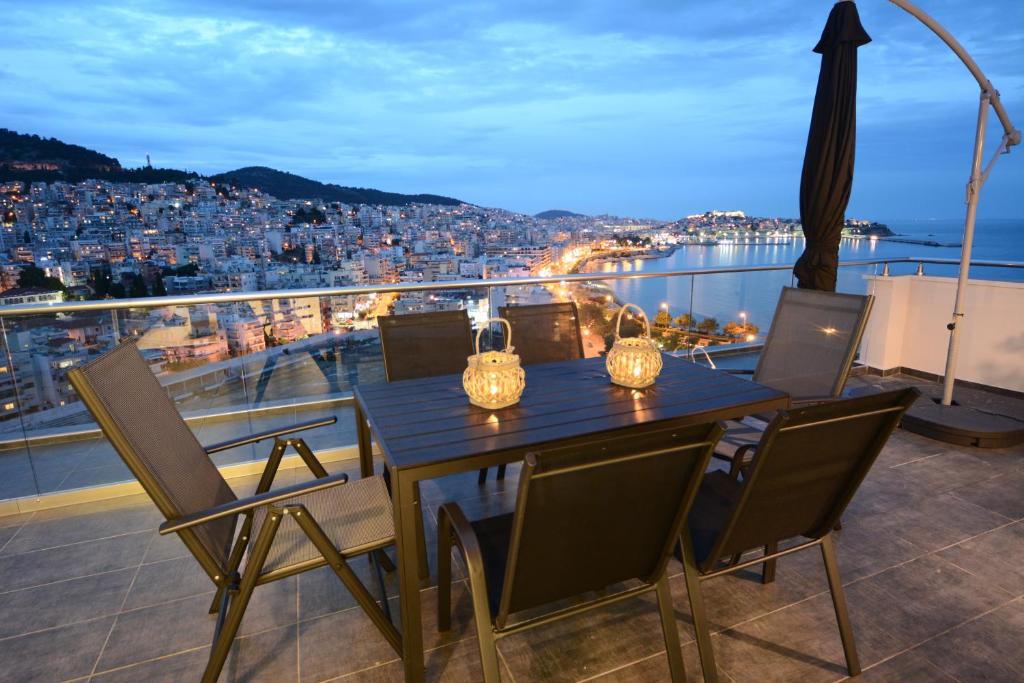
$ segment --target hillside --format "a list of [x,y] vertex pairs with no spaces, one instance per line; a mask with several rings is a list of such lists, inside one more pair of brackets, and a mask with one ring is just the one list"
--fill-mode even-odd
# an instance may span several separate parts
[[535,218],[546,220],[552,220],[560,218],[573,217],[585,217],[584,215],[565,210],[547,210],[534,215]]
[[[74,183],[91,179],[115,182],[150,183],[172,182],[180,183],[201,178],[198,173],[183,170],[146,167],[133,169],[124,169],[117,159],[78,145],[69,144],[56,139],[18,133],[0,127],[0,182],[15,180],[32,183],[61,181]],[[293,174],[265,167],[247,167],[209,177],[213,181],[233,184],[238,187],[257,188],[280,199],[317,199],[355,204],[405,205],[415,203],[424,203],[455,206],[462,203],[459,199],[429,194],[411,195],[322,183]]]
[[462,203],[459,199],[430,194],[404,194],[381,191],[375,189],[347,187],[319,182],[294,174],[265,167],[253,166],[218,174],[210,177],[212,181],[227,183],[238,187],[255,188],[272,195],[279,199],[318,199],[353,204],[404,205],[414,203],[449,205],[457,205]]

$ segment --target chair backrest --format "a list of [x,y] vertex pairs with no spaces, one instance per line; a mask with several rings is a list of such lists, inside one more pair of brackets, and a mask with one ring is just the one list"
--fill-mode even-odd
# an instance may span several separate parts
[[384,360],[386,377],[388,382],[464,372],[467,366],[467,357],[473,354],[471,331],[468,313],[464,310],[385,316],[377,317]]
[[686,426],[666,424],[638,429],[625,434],[614,432],[587,442],[528,453],[520,479],[502,594],[496,614],[496,624],[501,628],[512,613],[608,587],[635,578],[651,584],[660,577],[678,538],[702,476],[723,429],[718,423]]
[[846,294],[784,287],[780,296],[771,326],[754,374],[754,381],[788,392],[794,400],[837,397],[841,394],[861,340],[873,302],[873,296]]
[[920,393],[916,388],[908,388],[792,410],[779,412],[766,429],[759,443],[749,472],[736,498],[724,515],[722,530],[701,567],[702,572],[710,570],[720,558],[799,536],[811,539],[821,538],[835,526],[906,410]]
[[[138,351],[134,342],[128,341],[99,358],[69,372],[69,380],[105,435],[168,521],[237,499]],[[180,532],[181,538],[211,576],[223,576],[236,522],[236,517],[227,517]]]
[[526,365],[584,358],[584,351],[578,310],[575,302],[558,303],[520,306],[504,306],[499,308],[499,315],[509,321],[516,353],[520,356],[521,364]]

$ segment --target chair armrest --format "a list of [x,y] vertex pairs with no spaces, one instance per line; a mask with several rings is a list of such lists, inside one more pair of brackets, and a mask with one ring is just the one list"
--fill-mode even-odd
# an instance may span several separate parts
[[246,436],[217,443],[204,448],[210,454],[253,443],[293,433],[333,424],[337,422],[337,417],[330,417],[298,423],[285,427],[277,428],[256,433]]
[[167,521],[159,527],[159,534],[164,535],[173,533],[218,519],[249,511],[262,506],[340,485],[348,482],[348,474],[340,473],[335,475],[286,487],[227,503]]
[[438,514],[439,531],[447,525],[454,534],[457,545],[461,548],[471,584],[483,590],[481,595],[486,596],[486,586],[483,557],[475,531],[459,505],[453,501],[442,505]]
[[[757,444],[748,444],[739,448],[734,455],[731,463],[729,475],[734,481],[738,481],[740,475],[745,467],[746,467],[752,462],[753,456],[756,452]],[[748,453],[751,456],[748,458]]]
[[726,373],[730,374],[743,375],[754,375],[754,369],[740,369],[720,368],[719,370]]

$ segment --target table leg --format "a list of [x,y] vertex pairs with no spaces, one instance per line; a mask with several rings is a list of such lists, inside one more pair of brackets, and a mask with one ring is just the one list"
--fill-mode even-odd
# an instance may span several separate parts
[[405,683],[413,683],[424,680],[425,670],[424,660],[419,571],[419,549],[422,543],[421,527],[422,513],[418,503],[418,482],[411,481],[408,474],[402,474],[397,470],[392,469],[392,492],[395,523],[400,592],[400,609]]
[[354,401],[354,412],[356,425],[361,477],[372,476],[374,472],[372,446],[370,432],[365,416],[358,402]]

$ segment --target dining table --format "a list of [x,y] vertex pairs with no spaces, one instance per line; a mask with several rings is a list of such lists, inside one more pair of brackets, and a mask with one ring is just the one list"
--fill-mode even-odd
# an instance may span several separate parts
[[677,424],[696,424],[736,419],[789,407],[788,394],[729,373],[665,354],[663,368],[654,384],[639,390],[611,384],[604,358],[598,357],[526,366],[526,385],[518,404],[492,411],[472,405],[463,389],[461,373],[386,383],[359,384],[353,389],[361,476],[374,474],[372,442],[377,443],[389,474],[395,526],[403,661],[406,682],[422,681],[425,677],[420,585],[429,579],[419,487],[421,481],[522,461],[527,453],[549,446],[600,440],[602,434],[615,435],[627,430],[654,428],[668,419]]

